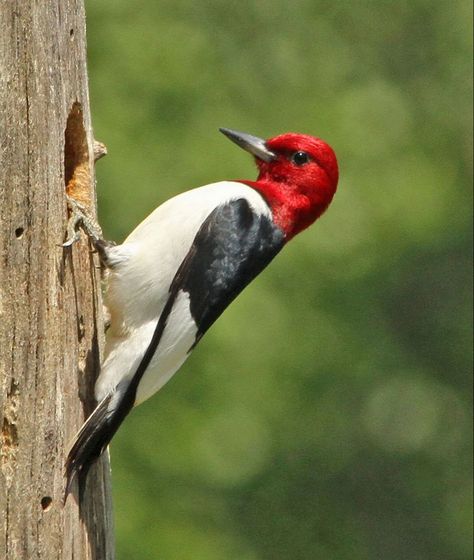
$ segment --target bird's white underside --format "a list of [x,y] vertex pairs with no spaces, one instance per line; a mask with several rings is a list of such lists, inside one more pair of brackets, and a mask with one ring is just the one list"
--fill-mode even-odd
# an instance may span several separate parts
[[[165,202],[147,217],[129,236],[123,244],[112,248],[110,257],[115,266],[109,271],[106,300],[111,316],[111,325],[107,334],[106,355],[95,389],[98,402],[122,381],[133,377],[153,335],[159,317],[168,298],[169,288],[177,270],[187,253],[199,228],[213,209],[220,205],[239,198],[245,198],[256,212],[270,217],[271,213],[269,207],[255,190],[241,183],[223,181],[185,192]],[[135,404],[142,402],[159,390],[183,364],[194,341],[197,329],[190,312],[188,293],[180,292],[177,298],[158,348],[138,386]]]

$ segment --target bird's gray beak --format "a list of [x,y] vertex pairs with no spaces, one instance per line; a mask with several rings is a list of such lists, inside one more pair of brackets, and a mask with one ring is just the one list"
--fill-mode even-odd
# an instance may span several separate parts
[[268,149],[264,140],[246,133],[240,132],[225,128],[218,128],[222,133],[239,146],[259,159],[269,163],[277,158],[276,154],[275,154]]

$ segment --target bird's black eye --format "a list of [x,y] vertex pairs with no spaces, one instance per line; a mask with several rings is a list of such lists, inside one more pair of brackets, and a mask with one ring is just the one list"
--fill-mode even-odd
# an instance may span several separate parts
[[308,154],[306,152],[302,151],[298,151],[291,155],[291,160],[295,165],[300,166],[301,166],[309,162],[310,158]]

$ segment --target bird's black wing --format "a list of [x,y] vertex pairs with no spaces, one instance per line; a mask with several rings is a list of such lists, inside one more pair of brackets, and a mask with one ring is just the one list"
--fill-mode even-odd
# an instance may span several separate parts
[[242,198],[227,203],[218,207],[210,214],[197,233],[192,246],[176,275],[171,286],[171,293],[183,291],[189,294],[191,314],[198,328],[195,344],[241,291],[264,269],[280,250],[285,242],[282,230],[277,227],[268,216],[257,213],[252,209],[247,200]]
[[90,467],[103,451],[134,404],[137,388],[158,347],[178,294],[183,291],[189,295],[191,314],[197,328],[196,338],[190,352],[203,335],[239,293],[264,269],[284,245],[284,234],[268,216],[255,212],[245,198],[229,202],[214,209],[201,226],[188,253],[177,271],[171,284],[167,301],[159,318],[152,338],[130,383],[119,384],[114,393],[107,396],[98,406],[82,427],[68,455],[66,463],[66,497],[71,490],[74,479],[79,478],[80,495],[83,491],[87,474]]

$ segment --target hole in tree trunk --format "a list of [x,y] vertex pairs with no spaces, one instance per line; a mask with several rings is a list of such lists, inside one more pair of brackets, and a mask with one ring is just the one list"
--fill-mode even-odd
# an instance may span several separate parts
[[64,160],[64,169],[65,185],[67,194],[85,207],[89,207],[91,202],[91,182],[88,150],[86,133],[83,121],[83,113],[80,103],[74,102],[68,116],[65,133]]
[[41,506],[44,512],[46,512],[51,508],[52,504],[52,498],[48,496],[46,496],[41,499]]
[[24,231],[24,229],[23,227],[19,227],[15,229],[15,234],[16,238],[20,239],[23,235]]

